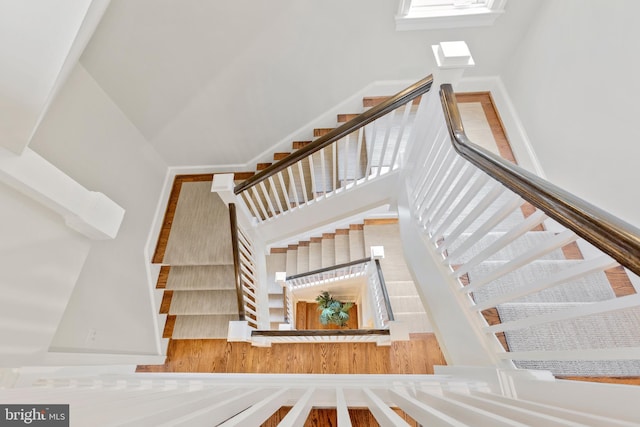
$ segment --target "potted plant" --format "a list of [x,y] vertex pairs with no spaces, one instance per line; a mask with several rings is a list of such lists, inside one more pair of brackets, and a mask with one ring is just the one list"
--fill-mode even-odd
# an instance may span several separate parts
[[346,325],[349,319],[349,311],[352,307],[354,303],[346,302],[341,302],[335,299],[326,291],[322,291],[320,295],[317,296],[315,301],[318,305],[318,310],[321,311],[320,317],[320,321],[323,325],[334,324],[343,327]]

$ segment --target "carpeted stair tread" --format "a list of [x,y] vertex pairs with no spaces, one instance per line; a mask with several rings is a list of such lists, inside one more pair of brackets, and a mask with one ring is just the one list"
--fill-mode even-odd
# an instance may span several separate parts
[[268,293],[271,294],[282,294],[283,290],[281,285],[275,282],[275,276],[276,272],[287,272],[286,266],[287,254],[285,249],[285,252],[273,253],[267,255],[266,260],[267,275]]
[[229,213],[228,208],[216,193],[211,193],[211,181],[187,182],[182,183],[163,263],[171,265],[228,265],[233,264],[233,254],[231,246],[231,238]]
[[283,308],[284,306],[283,293],[277,294],[270,293],[268,296],[268,301],[270,309],[271,308]]
[[[599,272],[532,294],[530,294],[510,302],[592,302],[606,300],[616,296],[606,276],[603,272]],[[505,275],[491,283],[480,288],[472,294],[478,304],[491,298],[526,285],[535,277],[539,277],[540,271],[544,272],[544,278],[575,265],[582,261],[574,260],[555,261],[551,260],[540,260],[524,266],[519,269]],[[485,276],[495,269],[505,264],[508,261],[488,261],[479,265],[468,274],[472,284],[474,279],[479,279]]]
[[394,312],[395,321],[398,321],[404,323],[408,326],[409,333],[429,333],[433,332],[433,328],[427,317],[426,313],[422,312],[412,312],[396,313]]
[[299,245],[297,251],[297,274],[305,273],[310,271],[309,268],[309,245]]
[[[505,332],[511,351],[552,350],[570,350],[625,347],[640,347],[640,307],[632,308],[594,315],[586,316],[560,322],[551,322],[519,330]],[[517,361],[517,367],[529,369],[548,369],[556,375],[605,376],[640,376],[640,360],[621,360],[619,361]],[[506,322],[534,316],[544,315],[588,303],[515,303],[511,304],[502,304],[498,308],[502,322]],[[621,329],[619,325],[627,326]]]
[[[402,128],[404,107],[394,115],[390,114],[380,118],[375,122],[376,126],[370,127],[365,127],[365,139],[367,143],[367,151],[370,155],[373,163],[385,167],[392,167],[392,161],[395,153],[396,158],[403,158],[412,129],[411,123],[414,119],[410,117],[408,123]],[[382,158],[382,150],[385,146],[384,158]],[[415,111],[411,111],[410,116],[415,116]],[[371,148],[373,141],[373,150]]]
[[[487,258],[488,261],[504,260],[509,260],[513,259],[539,244],[553,237],[556,233],[544,231],[533,231],[524,234],[494,254]],[[477,242],[470,248],[461,254],[456,254],[456,250],[464,241],[468,234],[464,234],[447,250],[451,257],[449,262],[452,264],[461,264],[467,262],[482,251],[487,248],[502,236],[503,233],[491,232]],[[539,259],[557,260],[561,260],[565,259],[562,249],[557,249],[545,255]]]
[[339,233],[337,232],[334,239],[335,241],[335,265],[337,265],[349,262],[351,258],[350,255],[349,241],[349,237],[348,232],[346,233],[343,232]]
[[316,241],[312,240],[309,245],[309,256],[308,267],[309,271],[313,271],[322,268],[322,245],[321,241]]
[[283,323],[284,321],[284,309],[282,308],[273,308],[269,310],[269,313],[270,323]]
[[172,337],[174,339],[226,339],[228,334],[228,325],[230,321],[238,320],[238,315],[221,314],[217,315],[177,315]]
[[413,281],[390,281],[386,280],[387,289],[389,296],[417,296],[417,292]]
[[414,296],[389,296],[389,301],[390,299],[392,309],[395,315],[397,313],[410,312],[424,312],[424,307],[421,302],[421,301],[417,296],[413,295]]
[[333,234],[331,234],[323,237],[321,244],[321,267],[323,268],[332,266],[336,265],[335,249],[335,239]]
[[354,261],[365,258],[367,256],[364,244],[364,234],[363,230],[354,230],[352,228],[349,232],[349,251],[350,261]]
[[287,250],[286,259],[286,272],[287,276],[291,276],[297,274],[298,274],[297,265],[297,248],[295,249],[291,248]]
[[172,266],[168,276],[166,288],[172,290],[208,290],[235,289],[235,278],[233,265],[206,265],[204,266]]
[[235,290],[208,290],[186,291],[174,291],[169,312],[169,314],[179,315],[186,314],[196,315],[207,314],[216,314],[237,315],[238,311],[236,291]]
[[[502,206],[510,196],[506,194],[499,196],[492,206],[482,212],[475,221],[468,226],[464,232],[470,233],[476,230],[490,218],[496,212],[494,206]],[[466,207],[463,211],[442,233],[445,237],[451,233],[467,216],[476,205],[478,201],[489,191],[484,187],[477,194],[472,204]],[[507,231],[519,224],[524,220],[524,216],[519,208],[512,212],[498,224],[493,229],[493,231]],[[441,220],[428,226],[430,231],[434,231],[438,229],[443,220]],[[455,207],[456,201],[447,210],[447,211],[441,218],[447,218],[449,214]],[[457,198],[462,198],[462,194]]]

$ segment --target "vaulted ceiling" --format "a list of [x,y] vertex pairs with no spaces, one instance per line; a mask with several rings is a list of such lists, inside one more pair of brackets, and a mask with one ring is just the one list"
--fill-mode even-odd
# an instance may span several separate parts
[[536,2],[512,1],[493,27],[446,30],[397,32],[393,24],[398,2],[394,0],[250,0],[228,1],[194,0],[113,0],[81,58],[81,64],[169,165],[222,165],[246,162],[317,116],[374,81],[387,80],[416,80],[436,70],[429,45],[448,40],[466,40],[478,66],[466,75],[497,75],[525,32],[530,17],[537,8]]

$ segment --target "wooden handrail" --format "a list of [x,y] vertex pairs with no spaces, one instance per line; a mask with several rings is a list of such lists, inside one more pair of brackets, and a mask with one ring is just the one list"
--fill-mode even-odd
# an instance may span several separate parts
[[516,165],[512,164],[471,142],[466,136],[452,86],[444,83],[440,89],[440,96],[448,128],[454,148],[464,158],[541,210],[559,223],[565,226],[636,274],[640,276],[640,230],[603,210],[535,175]]
[[233,190],[236,195],[256,185],[292,165],[314,153],[326,147],[377,119],[429,91],[433,82],[433,75],[428,76],[354,118],[317,139],[310,144],[294,152],[283,159],[275,163],[256,174],[250,178],[237,185]]
[[235,282],[238,310],[239,320],[242,321],[246,320],[246,315],[245,311],[241,278],[240,252],[238,235],[239,231],[237,219],[236,208],[234,203],[230,203],[229,206],[230,221],[231,227],[231,234],[233,257]]
[[384,301],[387,312],[388,320],[393,322],[395,319],[393,313],[389,296],[388,292],[384,278],[380,262],[378,259],[375,259],[376,270],[377,272]]
[[361,264],[368,262],[372,259],[370,258],[363,258],[363,259],[352,261],[346,263],[340,264],[334,266],[326,267],[311,271],[290,276],[286,277],[285,280],[291,280],[323,273],[325,272],[347,267],[354,265]]

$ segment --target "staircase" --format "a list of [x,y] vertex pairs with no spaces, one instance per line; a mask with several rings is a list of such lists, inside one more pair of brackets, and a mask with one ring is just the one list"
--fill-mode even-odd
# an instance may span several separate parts
[[[623,359],[638,359],[640,336],[621,333],[621,324],[637,331],[639,299],[632,289],[619,299],[607,278],[608,270],[619,265],[608,257],[567,257],[579,235],[601,248],[607,247],[612,235],[637,236],[633,228],[617,230],[617,222],[596,211],[593,216],[602,216],[602,229],[612,229],[611,233],[600,231],[599,242],[581,228],[590,228],[590,219],[574,218],[561,210],[590,211],[584,202],[524,172],[485,150],[467,142],[451,88],[443,89],[441,105],[430,92],[416,113],[412,107],[386,113],[371,124],[365,114],[333,130],[318,132],[323,135],[278,165],[271,165],[234,191],[248,203],[247,208],[264,234],[275,237],[276,224],[284,224],[301,233],[303,224],[318,224],[350,206],[364,208],[366,201],[383,193],[393,200],[396,191],[399,217],[406,230],[397,247],[404,246],[413,274],[409,274],[404,262],[389,259],[403,251],[392,250],[385,269],[394,311],[412,325],[422,324],[418,330],[432,331],[428,323],[412,318],[423,303],[438,323],[439,335],[453,354],[461,356],[456,363],[485,364],[549,369],[558,375],[640,375],[640,367]],[[372,246],[394,246],[379,237],[385,232],[368,233],[366,225],[337,230],[275,250],[270,272],[286,270],[288,276],[359,258]],[[278,287],[272,288],[272,326],[283,320]],[[628,260],[623,247],[637,247],[633,238],[607,253],[623,263]],[[351,164],[356,175],[341,181],[339,170],[348,170]],[[578,369],[559,369],[559,365],[576,365],[575,361],[591,361]],[[444,115],[458,127],[448,129]],[[601,330],[596,338],[583,331]],[[607,365],[628,366],[619,370],[609,369]],[[607,349],[619,349],[606,359]],[[387,234],[398,235],[397,227]],[[519,190],[530,185],[530,192]],[[590,372],[589,365],[600,367]],[[411,282],[417,276],[422,283]],[[555,335],[553,327],[563,331]],[[404,175],[396,172],[405,167]],[[517,195],[508,188],[518,189]]]
[[176,206],[172,219],[171,230],[162,259],[164,274],[160,286],[165,288],[161,313],[168,314],[163,337],[177,339],[219,339],[227,337],[229,320],[238,320],[238,313],[233,262],[230,243],[230,229],[228,209],[217,194],[210,192],[211,180],[190,182],[182,182],[175,194]]
[[[433,332],[416,289],[404,260],[399,234],[397,218],[385,218],[383,219],[366,219],[360,224],[352,224],[347,228],[340,228],[328,233],[289,245],[285,248],[273,248],[267,258],[267,275],[272,279],[277,271],[285,271],[287,276],[291,276],[362,259],[369,256],[369,247],[382,245],[385,249],[385,257],[381,261],[383,272],[395,319],[406,324],[410,333]],[[269,294],[270,318],[272,329],[278,329],[280,324],[285,322],[284,297],[282,293],[283,288],[271,280]]]

